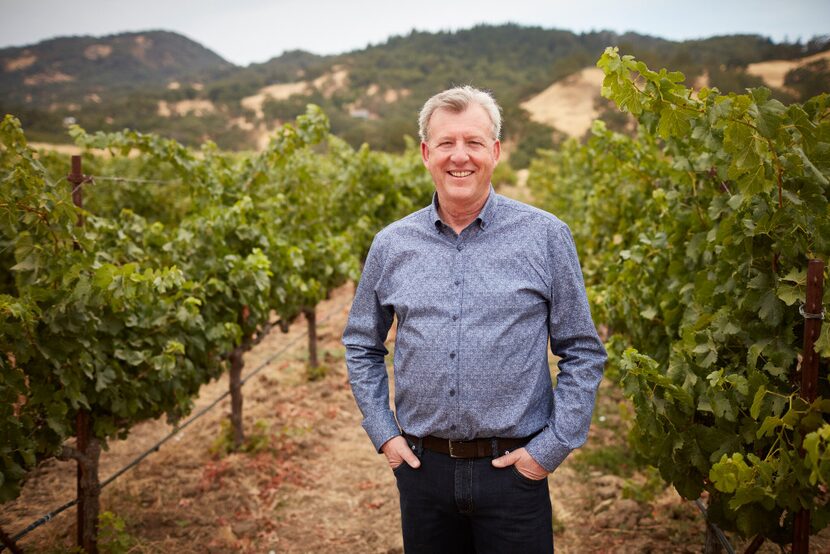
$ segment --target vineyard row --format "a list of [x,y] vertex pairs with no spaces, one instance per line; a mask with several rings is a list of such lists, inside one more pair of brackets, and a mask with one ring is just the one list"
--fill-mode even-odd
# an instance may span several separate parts
[[401,157],[355,149],[328,134],[328,121],[318,108],[312,107],[292,125],[283,125],[264,152],[250,155],[221,152],[209,143],[196,153],[171,140],[135,132],[90,135],[77,127],[71,131],[80,146],[107,150],[110,155],[88,156],[86,170],[103,178],[93,187],[77,161],[65,184],[66,158],[30,150],[18,121],[8,115],[0,125],[0,187],[0,249],[15,253],[0,264],[0,425],[4,442],[0,456],[0,501],[16,497],[28,471],[46,457],[76,460],[79,468],[78,544],[91,553],[95,550],[100,488],[97,459],[107,440],[125,437],[136,423],[166,415],[174,423],[188,414],[200,386],[229,371],[232,442],[239,449],[245,439],[242,423],[242,356],[275,325],[284,327],[302,313],[309,322],[309,366],[316,367],[316,305],[341,283],[359,276],[360,263],[375,233],[384,225],[430,201],[431,185],[415,148]]
[[783,544],[795,541],[794,552],[806,552],[807,538],[830,523],[830,382],[817,365],[830,359],[830,329],[819,320],[830,297],[830,286],[821,293],[830,247],[830,95],[823,94],[802,104],[783,105],[762,88],[725,96],[714,89],[689,90],[679,72],[652,71],[642,62],[608,48],[597,64],[606,73],[601,93],[637,119],[636,136],[613,133],[596,121],[588,143],[568,142],[557,151],[544,153],[532,164],[529,185],[542,208],[565,215],[586,263],[584,269],[595,318],[606,323],[611,331],[609,375],[616,379],[637,412],[631,435],[635,450],[688,500],[707,492],[709,517],[726,530],[736,531],[759,546],[765,539]]

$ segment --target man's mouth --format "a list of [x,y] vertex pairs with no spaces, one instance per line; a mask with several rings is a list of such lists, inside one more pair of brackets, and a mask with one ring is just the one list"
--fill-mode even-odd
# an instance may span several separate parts
[[461,178],[466,177],[472,174],[474,172],[472,171],[449,171],[448,173],[452,176],[457,178]]

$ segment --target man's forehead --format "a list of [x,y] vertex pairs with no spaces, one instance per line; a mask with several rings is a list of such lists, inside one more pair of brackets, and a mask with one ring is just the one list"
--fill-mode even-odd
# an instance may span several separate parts
[[455,127],[443,130],[434,135],[435,140],[450,138],[477,139],[484,139],[489,137],[489,133],[485,130]]
[[431,134],[438,136],[454,135],[473,136],[485,136],[490,134],[492,125],[489,116],[483,108],[477,105],[471,105],[467,109],[459,111],[446,108],[441,108],[435,111],[430,118]]
[[432,114],[430,119],[434,119],[436,116],[445,115],[474,115],[479,114],[484,116],[489,122],[489,115],[484,107],[476,103],[472,103],[463,108],[456,108],[452,106],[442,106],[437,108]]

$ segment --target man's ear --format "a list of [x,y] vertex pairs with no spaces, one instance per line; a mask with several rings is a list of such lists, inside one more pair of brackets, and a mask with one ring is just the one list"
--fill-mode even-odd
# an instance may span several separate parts
[[428,146],[425,142],[421,142],[421,150],[422,158],[424,165],[427,165],[429,157],[429,150]]
[[493,153],[495,162],[498,162],[500,158],[500,141],[496,140],[493,145]]

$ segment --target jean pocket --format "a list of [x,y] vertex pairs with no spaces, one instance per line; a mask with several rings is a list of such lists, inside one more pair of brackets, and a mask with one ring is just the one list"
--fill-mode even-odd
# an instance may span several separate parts
[[402,461],[401,464],[396,467],[392,469],[393,473],[397,476],[411,468],[411,467],[406,461]]
[[511,465],[510,468],[513,475],[516,479],[523,483],[534,485],[538,485],[543,483],[547,483],[547,476],[541,479],[532,479],[524,475],[517,469],[515,465]]

